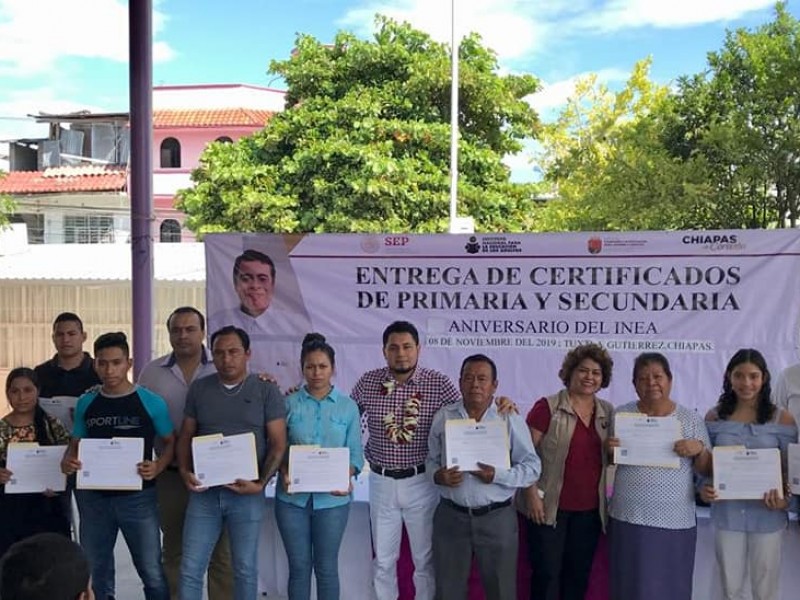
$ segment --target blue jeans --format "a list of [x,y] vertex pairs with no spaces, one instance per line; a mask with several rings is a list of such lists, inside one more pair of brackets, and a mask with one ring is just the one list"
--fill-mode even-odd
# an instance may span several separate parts
[[232,600],[254,600],[257,595],[257,559],[259,534],[266,504],[263,494],[242,495],[223,487],[215,487],[205,491],[190,494],[183,530],[183,552],[181,565],[180,594],[182,600],[201,600],[204,576],[207,570],[212,553],[224,526],[228,532],[234,576],[234,594]]
[[169,600],[169,591],[161,563],[161,541],[155,487],[150,487],[137,492],[110,493],[88,490],[76,490],[75,494],[80,514],[80,540],[90,562],[94,593],[97,598],[106,598],[114,593],[113,586],[109,588],[109,573],[113,572],[114,548],[118,531],[122,532],[137,572],[142,581],[146,600]]
[[288,590],[289,600],[309,600],[311,592],[311,579],[312,565],[316,576],[318,600],[339,600],[338,554],[349,515],[350,504],[330,508],[314,510],[311,497],[303,508],[275,499],[275,510],[277,523],[286,551],[289,563],[289,577]]

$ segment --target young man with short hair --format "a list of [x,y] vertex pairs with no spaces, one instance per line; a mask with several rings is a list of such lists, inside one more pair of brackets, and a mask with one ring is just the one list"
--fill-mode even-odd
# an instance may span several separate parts
[[4,600],[94,600],[90,577],[89,564],[80,546],[63,536],[55,533],[41,533],[18,542],[11,546],[0,563],[0,597]]
[[374,589],[377,600],[393,600],[398,597],[397,564],[400,553],[401,532],[404,525],[408,535],[414,567],[413,579],[417,600],[433,600],[435,589],[432,554],[432,530],[433,514],[440,497],[426,470],[425,461],[428,451],[428,433],[435,413],[442,407],[459,401],[459,391],[444,373],[419,366],[420,344],[418,329],[411,322],[397,321],[387,326],[382,337],[385,367],[368,371],[357,382],[351,395],[366,416],[369,433],[365,453],[370,465],[370,517],[374,554]]
[[[246,331],[227,325],[211,336],[211,350],[217,373],[195,380],[189,387],[178,447],[178,460],[180,472],[190,493],[183,536],[180,594],[182,600],[201,600],[203,579],[213,549],[223,528],[227,529],[232,556],[234,576],[234,592],[231,600],[253,600],[257,594],[257,555],[260,526],[266,506],[263,489],[280,466],[286,447],[285,399],[276,385],[248,372],[250,341]],[[232,484],[207,488],[195,476],[192,457],[192,439],[197,436],[222,434],[226,436],[249,433],[254,435],[260,477],[254,481],[238,479]]]
[[99,384],[100,380],[95,371],[92,357],[82,349],[87,337],[82,321],[77,314],[70,312],[62,312],[53,321],[52,340],[57,353],[52,358],[34,367],[40,383],[40,396],[47,398],[62,396],[77,398],[94,386]]
[[[83,466],[77,457],[79,441],[85,438],[143,438],[144,454],[136,469],[143,480],[141,491],[123,491],[75,490],[80,514],[80,539],[92,565],[94,591],[98,598],[107,598],[108,559],[112,557],[118,530],[122,531],[138,573],[143,583],[146,600],[169,600],[169,591],[161,563],[161,544],[156,494],[154,478],[171,463],[174,453],[175,436],[166,403],[159,396],[130,382],[128,375],[131,365],[127,340],[123,332],[101,334],[94,343],[95,366],[103,386],[80,397],[76,408],[73,437],[62,461],[62,471],[71,476]],[[153,442],[159,436],[163,443],[163,451],[157,460],[153,460]]]
[[[39,379],[40,387],[40,402],[44,410],[62,421],[69,431],[72,431],[74,408],[80,396],[101,383],[95,371],[93,357],[82,349],[87,337],[82,320],[75,312],[62,312],[54,318],[51,337],[56,353],[52,358],[38,365],[34,369]],[[70,516],[71,524],[75,529],[76,515],[73,501],[74,478],[69,478],[67,491],[63,496],[65,511]],[[108,571],[104,577],[108,595],[101,600],[114,600],[115,565],[113,555],[107,562]],[[47,400],[56,397],[63,408],[55,411]]]

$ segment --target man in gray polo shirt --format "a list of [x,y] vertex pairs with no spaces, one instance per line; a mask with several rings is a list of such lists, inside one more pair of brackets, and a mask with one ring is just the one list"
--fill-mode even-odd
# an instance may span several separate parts
[[[188,388],[192,382],[202,377],[216,373],[210,354],[203,344],[205,337],[205,320],[203,314],[194,307],[185,306],[176,308],[166,321],[172,352],[150,362],[141,372],[138,383],[161,396],[168,405],[170,417],[177,433],[182,422]],[[182,552],[183,525],[189,498],[189,493],[178,471],[177,462],[160,474],[156,483],[162,534],[162,560],[172,599],[177,600]],[[233,596],[233,579],[230,552],[227,536],[224,531],[212,553],[208,573],[208,600],[230,600]]]
[[[180,594],[182,600],[201,600],[203,579],[214,546],[224,525],[227,530],[232,553],[234,576],[234,600],[255,599],[257,592],[257,551],[260,526],[266,505],[263,489],[280,465],[286,449],[285,401],[277,386],[248,373],[248,361],[250,357],[250,340],[245,330],[227,325],[211,336],[211,350],[217,373],[196,380],[189,387],[178,447],[178,462],[181,475],[190,492],[183,537]],[[254,433],[260,479],[252,481],[239,479],[229,485],[205,488],[193,473],[191,446],[193,437],[216,434],[234,435],[244,433]]]

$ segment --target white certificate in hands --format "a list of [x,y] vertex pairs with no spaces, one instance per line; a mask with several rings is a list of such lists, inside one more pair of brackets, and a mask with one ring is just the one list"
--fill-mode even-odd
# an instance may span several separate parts
[[676,469],[680,467],[680,458],[674,451],[675,442],[681,439],[681,430],[680,423],[676,417],[652,417],[638,413],[617,413],[614,417],[614,437],[619,439],[620,446],[614,449],[614,462],[618,465],[629,465],[663,467]]
[[345,492],[349,489],[350,481],[350,449],[345,447],[331,448],[322,448],[314,446],[292,445],[289,449],[289,461],[288,465],[289,483],[288,493],[309,492]]
[[6,468],[12,473],[12,477],[5,486],[5,494],[30,493],[40,493],[47,490],[58,491],[64,491],[66,487],[66,477],[61,471],[60,464],[66,450],[67,446],[40,446],[36,443],[9,443],[7,450],[7,463]]
[[238,479],[254,481],[259,478],[258,471],[255,435],[251,432],[241,434],[226,436],[219,434],[194,437],[192,441],[192,451],[195,476],[203,487],[211,487],[232,484]]
[[143,461],[144,451],[144,438],[121,438],[101,439],[87,438],[79,440],[78,451],[78,459],[81,463],[81,467],[77,473],[76,488],[81,489],[108,490],[142,490],[142,479],[137,470],[137,465]]
[[792,494],[800,495],[800,444],[792,443],[788,445],[788,478]]
[[477,422],[473,419],[446,420],[445,427],[446,464],[448,468],[458,467],[460,471],[479,471],[478,462],[498,468],[510,469],[510,455],[507,426],[506,421],[500,419],[482,422]]
[[714,486],[718,500],[761,500],[768,491],[775,489],[779,492],[779,497],[783,498],[783,489],[780,452],[778,448],[760,449],[747,449],[742,446],[718,446],[713,449],[713,474]]
[[39,404],[43,410],[51,416],[57,419],[64,425],[68,432],[72,432],[74,421],[74,412],[78,398],[70,396],[55,396],[50,398],[42,397],[39,398]]

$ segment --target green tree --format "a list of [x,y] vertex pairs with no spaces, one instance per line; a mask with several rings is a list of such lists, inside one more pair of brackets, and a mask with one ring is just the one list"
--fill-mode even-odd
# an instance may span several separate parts
[[[11,196],[0,194],[0,230],[9,224],[9,216],[15,212],[16,208],[16,204]],[[5,172],[0,171],[0,178],[5,177]]]
[[577,82],[575,92],[554,123],[543,127],[541,159],[546,181],[551,184],[555,199],[541,206],[536,213],[536,229],[546,231],[674,229],[710,226],[716,215],[706,207],[711,188],[705,183],[705,164],[699,160],[684,160],[670,155],[662,142],[664,115],[668,109],[669,91],[667,87],[655,84],[649,77],[651,60],[637,62],[623,89],[614,93],[593,74]]
[[[199,233],[228,230],[285,232],[446,231],[449,213],[450,49],[410,26],[378,16],[374,40],[362,40],[342,31],[329,46],[307,35],[299,35],[291,59],[271,63],[270,73],[282,76],[288,85],[286,110],[274,116],[263,131],[232,144],[211,144],[201,158],[200,167],[191,174],[196,187],[180,192],[178,207],[188,214],[187,226]],[[538,125],[537,115],[523,99],[538,88],[537,79],[529,75],[499,75],[497,57],[472,33],[460,45],[459,212],[475,217],[477,229],[517,231],[528,228],[533,201],[532,186],[509,183],[509,169],[501,162],[504,155],[521,151],[521,141],[535,133]]]
[[783,2],[776,6],[774,20],[751,31],[744,29],[728,32],[721,50],[709,54],[707,73],[680,79],[674,102],[673,118],[668,127],[665,142],[671,153],[684,158],[702,158],[709,166],[709,182],[713,187],[718,210],[739,216],[739,227],[796,226],[800,215],[800,42],[800,22],[788,13]]

